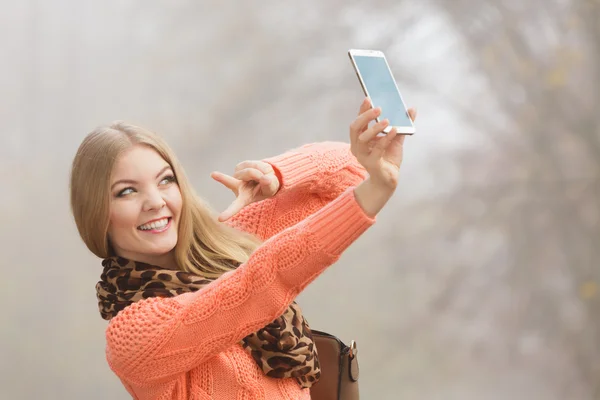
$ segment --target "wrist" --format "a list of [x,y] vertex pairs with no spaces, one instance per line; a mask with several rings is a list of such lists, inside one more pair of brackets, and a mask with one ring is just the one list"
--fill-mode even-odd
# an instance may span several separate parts
[[357,202],[368,216],[373,217],[379,213],[379,212],[391,197],[396,189],[373,180],[369,177],[359,184],[354,190],[355,195]]
[[283,185],[283,180],[281,172],[277,167],[273,166],[274,175],[273,179],[277,180],[276,181],[276,189],[274,194],[273,195],[273,196],[279,193]]
[[383,192],[388,191],[394,192],[397,187],[398,183],[398,172],[394,173],[390,171],[378,171],[378,174],[369,174],[368,178],[370,181],[372,186],[375,190],[379,190]]

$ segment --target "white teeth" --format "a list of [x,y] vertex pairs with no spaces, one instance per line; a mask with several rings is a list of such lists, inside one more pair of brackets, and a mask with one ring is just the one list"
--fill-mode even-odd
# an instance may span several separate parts
[[160,229],[165,227],[168,223],[168,218],[165,218],[158,221],[152,222],[148,224],[141,225],[139,228],[141,230],[145,230]]

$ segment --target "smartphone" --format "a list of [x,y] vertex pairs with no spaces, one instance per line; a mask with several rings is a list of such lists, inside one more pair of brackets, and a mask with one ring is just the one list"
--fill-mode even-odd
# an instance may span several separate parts
[[386,119],[388,119],[390,123],[383,131],[388,134],[390,130],[395,127],[398,134],[409,134],[411,135],[415,133],[415,127],[410,117],[386,58],[382,51],[374,50],[349,49],[348,54],[364,93],[370,100],[373,107],[381,107],[381,113],[376,122]]

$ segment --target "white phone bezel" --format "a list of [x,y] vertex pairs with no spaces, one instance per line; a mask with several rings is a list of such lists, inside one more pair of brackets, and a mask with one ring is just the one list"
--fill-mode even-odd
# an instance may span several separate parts
[[[354,59],[354,56],[363,56],[383,58],[390,74],[392,78],[397,91],[405,107],[405,112],[409,113],[402,97],[391,69],[383,52],[378,50],[348,49],[348,54],[365,96],[371,101],[371,98],[358,68]],[[414,123],[410,117],[411,126],[395,126],[397,134],[414,134],[416,130],[415,129]],[[384,129],[384,133],[389,133],[393,126],[389,126]],[[379,122],[379,118],[376,118],[377,122]]]

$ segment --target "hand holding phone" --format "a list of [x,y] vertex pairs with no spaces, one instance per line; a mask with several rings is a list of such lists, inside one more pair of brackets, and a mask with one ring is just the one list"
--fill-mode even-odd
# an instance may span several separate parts
[[376,50],[367,50],[349,49],[348,54],[365,95],[370,99],[373,108],[381,107],[381,113],[375,121],[379,122],[385,119],[389,120],[389,124],[382,132],[389,133],[393,127],[400,134],[409,134],[411,135],[415,133],[415,127],[400,93],[386,58],[383,52]]
[[[398,135],[395,128],[391,128],[383,138],[378,136],[386,126],[386,121],[377,122],[369,126],[380,114],[380,109],[371,107],[370,99],[366,98],[361,105],[357,118],[350,125],[350,132],[351,152],[368,173],[368,177],[356,187],[354,192],[358,203],[367,215],[374,216],[382,209],[397,188],[400,169],[403,157],[403,145],[406,135]],[[413,121],[416,116],[415,109],[409,109],[408,113]]]

